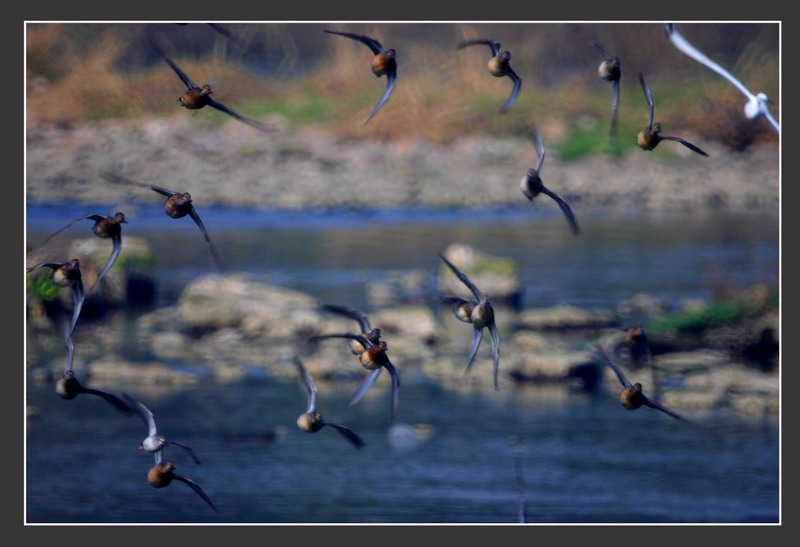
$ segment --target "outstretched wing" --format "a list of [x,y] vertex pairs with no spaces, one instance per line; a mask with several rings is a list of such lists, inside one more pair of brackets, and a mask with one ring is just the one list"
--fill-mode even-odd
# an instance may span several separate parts
[[77,223],[83,220],[89,219],[94,220],[101,220],[103,217],[97,214],[88,214],[76,219],[47,237],[41,244],[40,246],[42,246],[48,242],[54,237],[65,230]]
[[489,331],[492,347],[493,367],[494,387],[496,391],[499,390],[498,384],[499,364],[499,337],[496,325],[493,321],[487,327]]
[[545,157],[545,150],[540,136],[535,130],[532,134],[534,141],[535,146],[537,153],[537,161],[535,169],[536,169],[537,173],[541,171]]
[[511,92],[508,98],[500,110],[501,113],[507,111],[515,101],[520,89],[522,80],[513,70],[509,67],[506,74],[513,82],[513,87]]
[[178,475],[173,472],[172,474],[173,478],[186,484],[191,487],[194,491],[204,499],[213,510],[219,513],[219,510],[215,506],[210,499],[202,489],[202,488],[193,481],[185,477]]
[[366,393],[375,382],[381,373],[382,368],[378,368],[369,372],[362,383],[357,390],[353,395],[350,400],[348,404],[353,405],[360,401]]
[[383,366],[389,371],[391,379],[391,419],[394,420],[396,416],[399,399],[400,382],[398,374],[395,367],[387,359]]
[[474,45],[487,45],[490,47],[493,57],[498,55],[500,52],[501,43],[491,40],[471,40],[462,42],[458,45],[458,49]]
[[464,373],[465,378],[469,373],[473,364],[482,340],[482,328],[473,327],[473,343],[467,366]]
[[225,113],[254,128],[265,133],[269,133],[273,132],[273,129],[264,124],[258,122],[254,120],[244,117],[222,104],[209,97],[206,100],[208,106]]
[[177,192],[158,186],[147,184],[133,180],[111,172],[103,171],[102,174],[107,181],[138,186],[151,189],[167,197],[170,197],[179,192]]
[[323,422],[322,426],[328,426],[333,428],[340,432],[343,436],[353,443],[356,448],[361,448],[366,445],[363,440],[354,432],[348,428],[341,425],[325,422]]
[[153,414],[148,407],[138,400],[123,392],[122,396],[140,416],[148,428],[148,436],[152,436],[157,434],[157,429]]
[[194,461],[194,462],[200,466],[201,462],[192,449],[187,445],[183,443],[176,441],[171,441],[167,440],[166,444],[176,445],[184,449]]
[[376,55],[385,51],[382,45],[376,40],[372,38],[362,35],[351,33],[334,31],[330,30],[324,30],[324,32],[344,36],[361,42],[369,47],[372,52]]
[[112,235],[112,250],[103,269],[100,273],[98,277],[92,285],[89,290],[90,293],[100,282],[116,261],[121,249],[121,234]]
[[625,376],[622,372],[611,359],[608,355],[604,348],[598,344],[596,346],[600,354],[604,360],[612,369],[616,374],[619,380],[624,388],[630,387],[632,385]]
[[359,323],[362,333],[369,333],[372,329],[367,315],[357,310],[337,305],[326,304],[321,306],[322,310],[338,314],[355,320]]
[[663,140],[667,140],[676,141],[680,143],[695,152],[701,155],[708,157],[708,154],[706,153],[698,147],[687,141],[683,139],[678,137],[666,136],[659,137]]
[[676,31],[674,22],[666,24],[666,31],[671,41],[680,51],[716,72],[725,78],[736,87],[750,100],[755,99],[754,95],[740,82],[727,71],[710,59],[687,41],[683,36]]
[[665,413],[670,416],[680,421],[687,423],[691,423],[689,420],[671,410],[656,402],[646,398],[643,403],[644,405],[655,409]]
[[567,219],[574,234],[577,235],[581,232],[578,226],[574,215],[569,205],[559,196],[554,192],[543,186],[541,192],[550,197],[558,204]]
[[201,231],[208,246],[217,267],[220,271],[224,271],[224,265],[221,258],[212,242],[204,225],[192,204],[189,205],[189,214]]
[[302,361],[296,354],[294,357],[294,361],[308,394],[308,403],[306,413],[314,413],[316,406],[316,401],[317,391],[312,377]]
[[384,91],[378,101],[378,102],[370,115],[364,123],[365,126],[377,113],[388,99],[395,85],[396,79],[396,71],[394,71],[386,74],[386,85]]
[[640,72],[639,77],[640,83],[644,93],[649,109],[649,113],[648,130],[651,130],[652,128],[654,117],[654,105],[649,88],[643,76]]
[[445,258],[443,254],[439,254],[440,257],[451,270],[469,289],[478,302],[483,301],[483,296],[480,290],[470,281],[466,275],[461,272],[458,268]]

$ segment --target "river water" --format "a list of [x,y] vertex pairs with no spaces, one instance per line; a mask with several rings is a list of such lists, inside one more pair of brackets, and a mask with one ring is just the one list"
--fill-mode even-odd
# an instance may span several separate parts
[[[179,473],[199,483],[221,512],[216,514],[186,485],[175,482],[163,490],[150,487],[144,478],[154,458],[135,449],[147,433],[139,418],[122,415],[99,398],[84,395],[68,402],[57,397],[51,386],[27,383],[27,402],[41,412],[26,429],[26,521],[33,523],[85,522],[98,523],[518,523],[516,453],[508,439],[514,435],[524,449],[522,467],[528,523],[660,522],[777,522],[780,517],[779,423],[725,414],[698,417],[703,427],[690,427],[646,408],[629,413],[607,394],[553,393],[552,388],[512,387],[499,393],[452,388],[404,378],[399,415],[394,426],[388,421],[385,386],[350,408],[346,403],[356,386],[348,382],[319,384],[318,406],[328,420],[351,427],[368,443],[358,451],[330,427],[307,435],[295,426],[296,415],[305,410],[306,396],[299,384],[254,377],[241,382],[178,388],[109,385],[110,392],[130,391],[152,407],[162,434],[192,446],[203,463],[196,466],[179,447],[166,448]],[[437,269],[437,253],[450,243],[467,243],[489,253],[518,260],[525,308],[565,303],[579,307],[614,309],[619,302],[641,292],[657,296],[676,307],[685,299],[709,300],[718,289],[778,282],[779,229],[777,216],[726,211],[659,215],[585,210],[578,218],[584,234],[574,238],[557,210],[542,207],[483,211],[248,212],[197,207],[228,267],[261,280],[310,293],[320,299],[370,310],[364,283],[385,279],[392,270]],[[186,282],[214,268],[198,229],[189,219],[169,220],[158,207],[127,205],[124,233],[146,238],[152,246],[159,286],[158,304],[170,304]],[[90,212],[109,214],[118,209],[108,205],[27,206],[28,246],[34,246],[65,223]],[[46,245],[55,256],[72,237],[91,237],[91,223],[84,220]],[[427,431],[418,439],[408,431]]]

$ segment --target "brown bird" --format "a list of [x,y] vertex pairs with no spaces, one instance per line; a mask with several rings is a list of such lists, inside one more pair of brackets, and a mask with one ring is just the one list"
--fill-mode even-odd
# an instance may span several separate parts
[[87,292],[91,292],[93,288],[99,284],[102,279],[114,264],[121,250],[121,223],[127,223],[124,213],[118,212],[113,216],[109,216],[97,214],[87,214],[73,221],[46,238],[42,245],[46,244],[47,242],[60,233],[78,222],[86,219],[96,222],[92,228],[94,234],[98,237],[112,240],[112,251],[107,260],[106,264],[93,284]]
[[152,46],[177,75],[187,88],[183,95],[179,97],[179,103],[185,108],[192,110],[197,110],[202,108],[208,106],[225,113],[238,120],[260,131],[267,133],[273,132],[273,129],[264,124],[240,115],[223,104],[211,98],[212,91],[210,85],[205,84],[201,87],[192,82],[186,74],[169,58],[161,47],[157,43],[148,27],[148,39]]
[[672,417],[682,422],[691,423],[689,420],[662,405],[661,404],[646,397],[643,392],[641,383],[632,384],[615,364],[601,346],[597,344],[597,348],[604,360],[613,370],[616,374],[624,389],[620,395],[620,401],[623,407],[629,410],[635,410],[643,406],[647,406],[663,412]]
[[529,170],[523,178],[520,185],[522,193],[532,202],[535,197],[542,193],[552,198],[559,206],[567,219],[574,234],[578,235],[580,231],[570,206],[558,195],[544,186],[539,174],[545,158],[545,151],[540,136],[534,131],[533,137],[537,153],[537,163],[535,168]]
[[619,94],[621,73],[619,56],[611,57],[600,43],[593,41],[588,42],[599,51],[604,58],[598,68],[598,76],[602,79],[612,83],[612,93],[613,97],[612,106],[612,113],[610,134],[612,138],[616,138],[617,134],[618,116]]
[[[373,344],[379,344],[380,340],[381,332],[379,328],[372,328],[367,315],[355,309],[345,307],[337,305],[327,304],[321,306],[322,310],[340,315],[354,320],[358,322],[363,336]],[[356,340],[352,339],[350,341],[351,351],[357,356],[366,349]]]
[[512,90],[508,98],[498,112],[502,113],[508,110],[515,100],[519,92],[522,80],[514,71],[510,65],[511,54],[509,51],[501,50],[501,43],[491,40],[472,40],[463,42],[458,45],[459,49],[474,45],[487,45],[490,47],[492,56],[488,62],[487,66],[489,73],[493,76],[500,78],[508,76],[512,81],[513,85]]
[[332,427],[338,431],[346,438],[357,448],[362,448],[365,444],[359,436],[347,427],[325,421],[322,416],[322,413],[316,410],[316,403],[317,391],[313,379],[311,375],[300,358],[295,355],[294,361],[308,394],[308,403],[306,411],[297,418],[297,424],[300,429],[306,432],[311,433],[318,431],[324,426]]
[[660,123],[653,121],[654,117],[654,105],[650,90],[642,74],[640,72],[639,77],[646,101],[649,107],[649,118],[647,127],[638,133],[637,138],[637,143],[640,148],[647,151],[651,151],[656,148],[660,141],[665,140],[677,141],[693,151],[704,156],[709,155],[693,144],[679,137],[665,136],[660,135],[662,128]]
[[377,103],[372,112],[363,125],[366,125],[377,113],[388,99],[395,85],[397,73],[396,52],[394,49],[387,49],[382,46],[380,42],[373,38],[357,34],[327,30],[323,30],[328,33],[344,36],[361,42],[367,46],[371,50],[374,55],[371,67],[373,74],[377,77],[386,76],[386,83],[384,91]]
[[377,344],[371,342],[361,334],[343,333],[341,334],[330,334],[313,336],[308,340],[313,341],[330,338],[344,338],[355,340],[365,348],[359,355],[359,360],[364,368],[371,371],[349,401],[349,406],[357,403],[375,382],[384,367],[390,372],[392,386],[391,401],[391,417],[392,421],[396,416],[399,397],[400,382],[398,373],[386,354],[388,347],[386,341],[382,340]]
[[456,296],[444,296],[443,299],[454,304],[452,311],[459,320],[473,324],[473,345],[464,376],[468,374],[472,366],[482,339],[483,329],[488,329],[491,340],[494,371],[494,389],[499,391],[498,382],[499,360],[499,338],[495,322],[493,309],[489,297],[482,294],[480,290],[455,266],[440,253],[441,259],[472,293],[476,300],[469,300]]
[[54,263],[46,262],[27,268],[27,273],[42,267],[48,267],[53,270],[51,274],[50,278],[54,285],[61,287],[71,287],[73,299],[73,311],[72,318],[69,329],[68,337],[71,337],[81,311],[84,300],[84,293],[80,269],[80,263],[79,259],[75,258],[69,262],[61,263]]
[[68,368],[60,379],[56,382],[56,392],[61,398],[69,400],[74,398],[81,394],[95,395],[103,398],[119,410],[125,413],[131,413],[132,409],[121,399],[110,393],[100,390],[84,387],[77,379],[74,373],[71,369],[71,354],[68,358]]
[[213,510],[219,513],[219,511],[199,485],[192,480],[174,473],[175,465],[170,461],[163,463],[158,463],[148,471],[147,480],[150,485],[156,488],[163,488],[169,485],[173,479],[177,480],[186,484],[190,487],[200,496],[204,499]]
[[194,207],[192,197],[189,192],[179,192],[167,189],[159,186],[146,184],[132,180],[110,172],[104,172],[103,175],[109,181],[145,187],[165,196],[167,198],[164,204],[165,213],[170,217],[175,219],[190,216],[201,231],[212,255],[213,260],[220,271],[224,271],[224,265],[218,252],[213,244],[203,223],[196,211]]

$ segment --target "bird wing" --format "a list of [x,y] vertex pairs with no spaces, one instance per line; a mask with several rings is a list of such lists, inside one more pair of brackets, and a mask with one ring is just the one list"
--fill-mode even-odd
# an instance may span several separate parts
[[344,36],[361,42],[369,47],[372,52],[376,55],[384,51],[385,51],[382,45],[376,40],[372,38],[362,35],[351,33],[334,31],[330,30],[324,30],[324,32]]
[[500,110],[501,113],[507,111],[511,106],[515,100],[519,92],[521,85],[522,81],[520,77],[509,67],[506,75],[513,81],[513,87],[511,92],[508,98]]
[[443,254],[440,254],[439,256],[457,277],[467,286],[474,296],[479,303],[482,299],[483,301],[483,296],[480,290],[470,281],[466,275],[461,272],[458,268],[445,258]]
[[612,103],[612,107],[611,128],[610,133],[612,137],[616,137],[617,132],[618,120],[618,109],[619,103],[620,87],[619,80],[614,80],[612,83],[612,92],[613,98]]
[[83,280],[79,279],[72,285],[73,307],[73,313],[69,333],[69,337],[71,337],[81,312],[84,301],[84,293],[82,281]]
[[213,244],[203,223],[192,204],[189,204],[189,214],[201,231],[209,248],[216,265],[220,271],[224,270],[224,266],[222,260]]
[[386,74],[386,85],[384,91],[378,101],[372,112],[363,125],[366,125],[377,113],[388,99],[395,85],[396,79],[396,71],[394,71]]
[[178,475],[173,472],[173,478],[188,485],[199,495],[204,499],[213,510],[219,513],[219,510],[215,506],[210,499],[202,489],[202,488],[193,481],[185,477]]
[[119,410],[125,413],[131,413],[132,409],[124,401],[112,394],[104,391],[85,387],[81,385],[81,389],[82,393],[99,396],[103,398]]
[[674,418],[680,421],[687,423],[691,423],[689,420],[671,410],[656,402],[646,398],[643,402],[644,405],[655,409],[661,411]]
[[464,373],[465,378],[468,374],[473,364],[482,339],[482,328],[473,327],[473,343],[467,366]]
[[536,132],[533,133],[534,142],[537,153],[537,159],[536,168],[537,174],[541,169],[544,161],[545,155],[545,151],[540,135]]
[[153,413],[145,404],[125,393],[121,394],[125,400],[134,408],[144,421],[148,428],[148,437],[157,434],[157,429]]
[[359,342],[364,348],[368,348],[375,345],[368,341],[364,336],[360,334],[348,333],[338,333],[334,334],[317,335],[310,337],[309,340],[314,341],[322,339],[331,338],[346,338],[355,340]]
[[151,189],[167,197],[170,197],[178,192],[173,191],[165,188],[136,181],[111,172],[104,171],[102,174],[107,181],[139,186]]
[[225,113],[254,128],[265,133],[270,133],[274,131],[266,125],[242,116],[224,105],[216,101],[209,97],[206,99],[208,106]]
[[105,217],[95,214],[88,214],[76,219],[47,237],[41,244],[40,246],[44,245],[57,235],[75,224],[80,221],[88,219],[95,220],[99,220]]
[[398,373],[392,363],[387,359],[383,365],[390,373],[391,381],[391,419],[394,420],[396,416],[399,400],[400,382]]
[[682,144],[688,148],[701,155],[708,157],[708,154],[706,153],[698,147],[687,141],[683,139],[678,137],[666,136],[659,136],[663,140],[669,140],[678,142]]
[[649,113],[648,130],[652,129],[653,122],[654,116],[654,106],[651,95],[650,90],[643,76],[640,72],[639,77],[640,83],[645,95],[646,101],[649,107]]
[[192,449],[187,445],[181,442],[168,440],[165,444],[170,444],[178,446],[184,449],[195,462],[196,464],[200,465],[201,462]]
[[368,390],[375,382],[379,376],[383,368],[378,368],[369,372],[362,383],[353,395],[350,400],[348,404],[353,405],[360,401]]
[[92,285],[89,290],[90,293],[100,282],[116,261],[121,249],[121,234],[117,234],[112,237],[112,250],[103,269],[100,273],[98,277]]
[[500,52],[501,43],[491,40],[471,40],[463,42],[458,45],[458,49],[478,44],[487,45],[490,47],[493,57],[498,55]]
[[359,323],[362,333],[369,333],[372,329],[367,315],[355,309],[349,308],[343,306],[328,304],[320,306],[322,310],[338,314],[355,320]]
[[550,197],[558,204],[567,219],[574,234],[577,235],[581,232],[578,226],[574,215],[569,205],[559,196],[554,192],[543,186],[541,192]]
[[617,376],[624,388],[630,387],[632,384],[628,380],[623,373],[610,358],[604,348],[598,344],[596,347],[606,363],[610,366]]
[[499,390],[498,384],[499,362],[499,337],[496,325],[493,321],[487,327],[489,331],[492,346],[493,368],[494,386],[495,390]]
[[314,413],[316,406],[316,401],[317,391],[312,377],[302,361],[296,354],[294,357],[294,361],[308,394],[308,403],[306,413]]
[[344,426],[327,422],[323,422],[322,426],[327,426],[335,429],[340,432],[343,436],[353,443],[356,448],[360,448],[366,445],[364,442],[355,432]]
[[755,100],[755,97],[745,86],[719,65],[710,59],[687,41],[684,37],[675,30],[675,23],[667,23],[666,30],[672,43],[682,52],[721,75],[736,87],[750,100]]
[[611,60],[611,58],[601,44],[593,40],[590,40],[589,43],[591,45],[600,52],[603,57],[607,60]]

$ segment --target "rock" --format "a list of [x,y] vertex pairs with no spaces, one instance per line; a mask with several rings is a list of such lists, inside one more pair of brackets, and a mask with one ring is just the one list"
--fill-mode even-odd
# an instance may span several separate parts
[[617,307],[617,313],[622,316],[630,316],[650,318],[658,318],[670,311],[669,307],[665,300],[654,296],[640,293],[620,302]]
[[616,315],[612,312],[605,310],[585,310],[569,306],[557,306],[550,308],[525,310],[519,313],[517,321],[517,328],[545,331],[549,330],[568,329],[605,328],[615,326],[618,322]]

